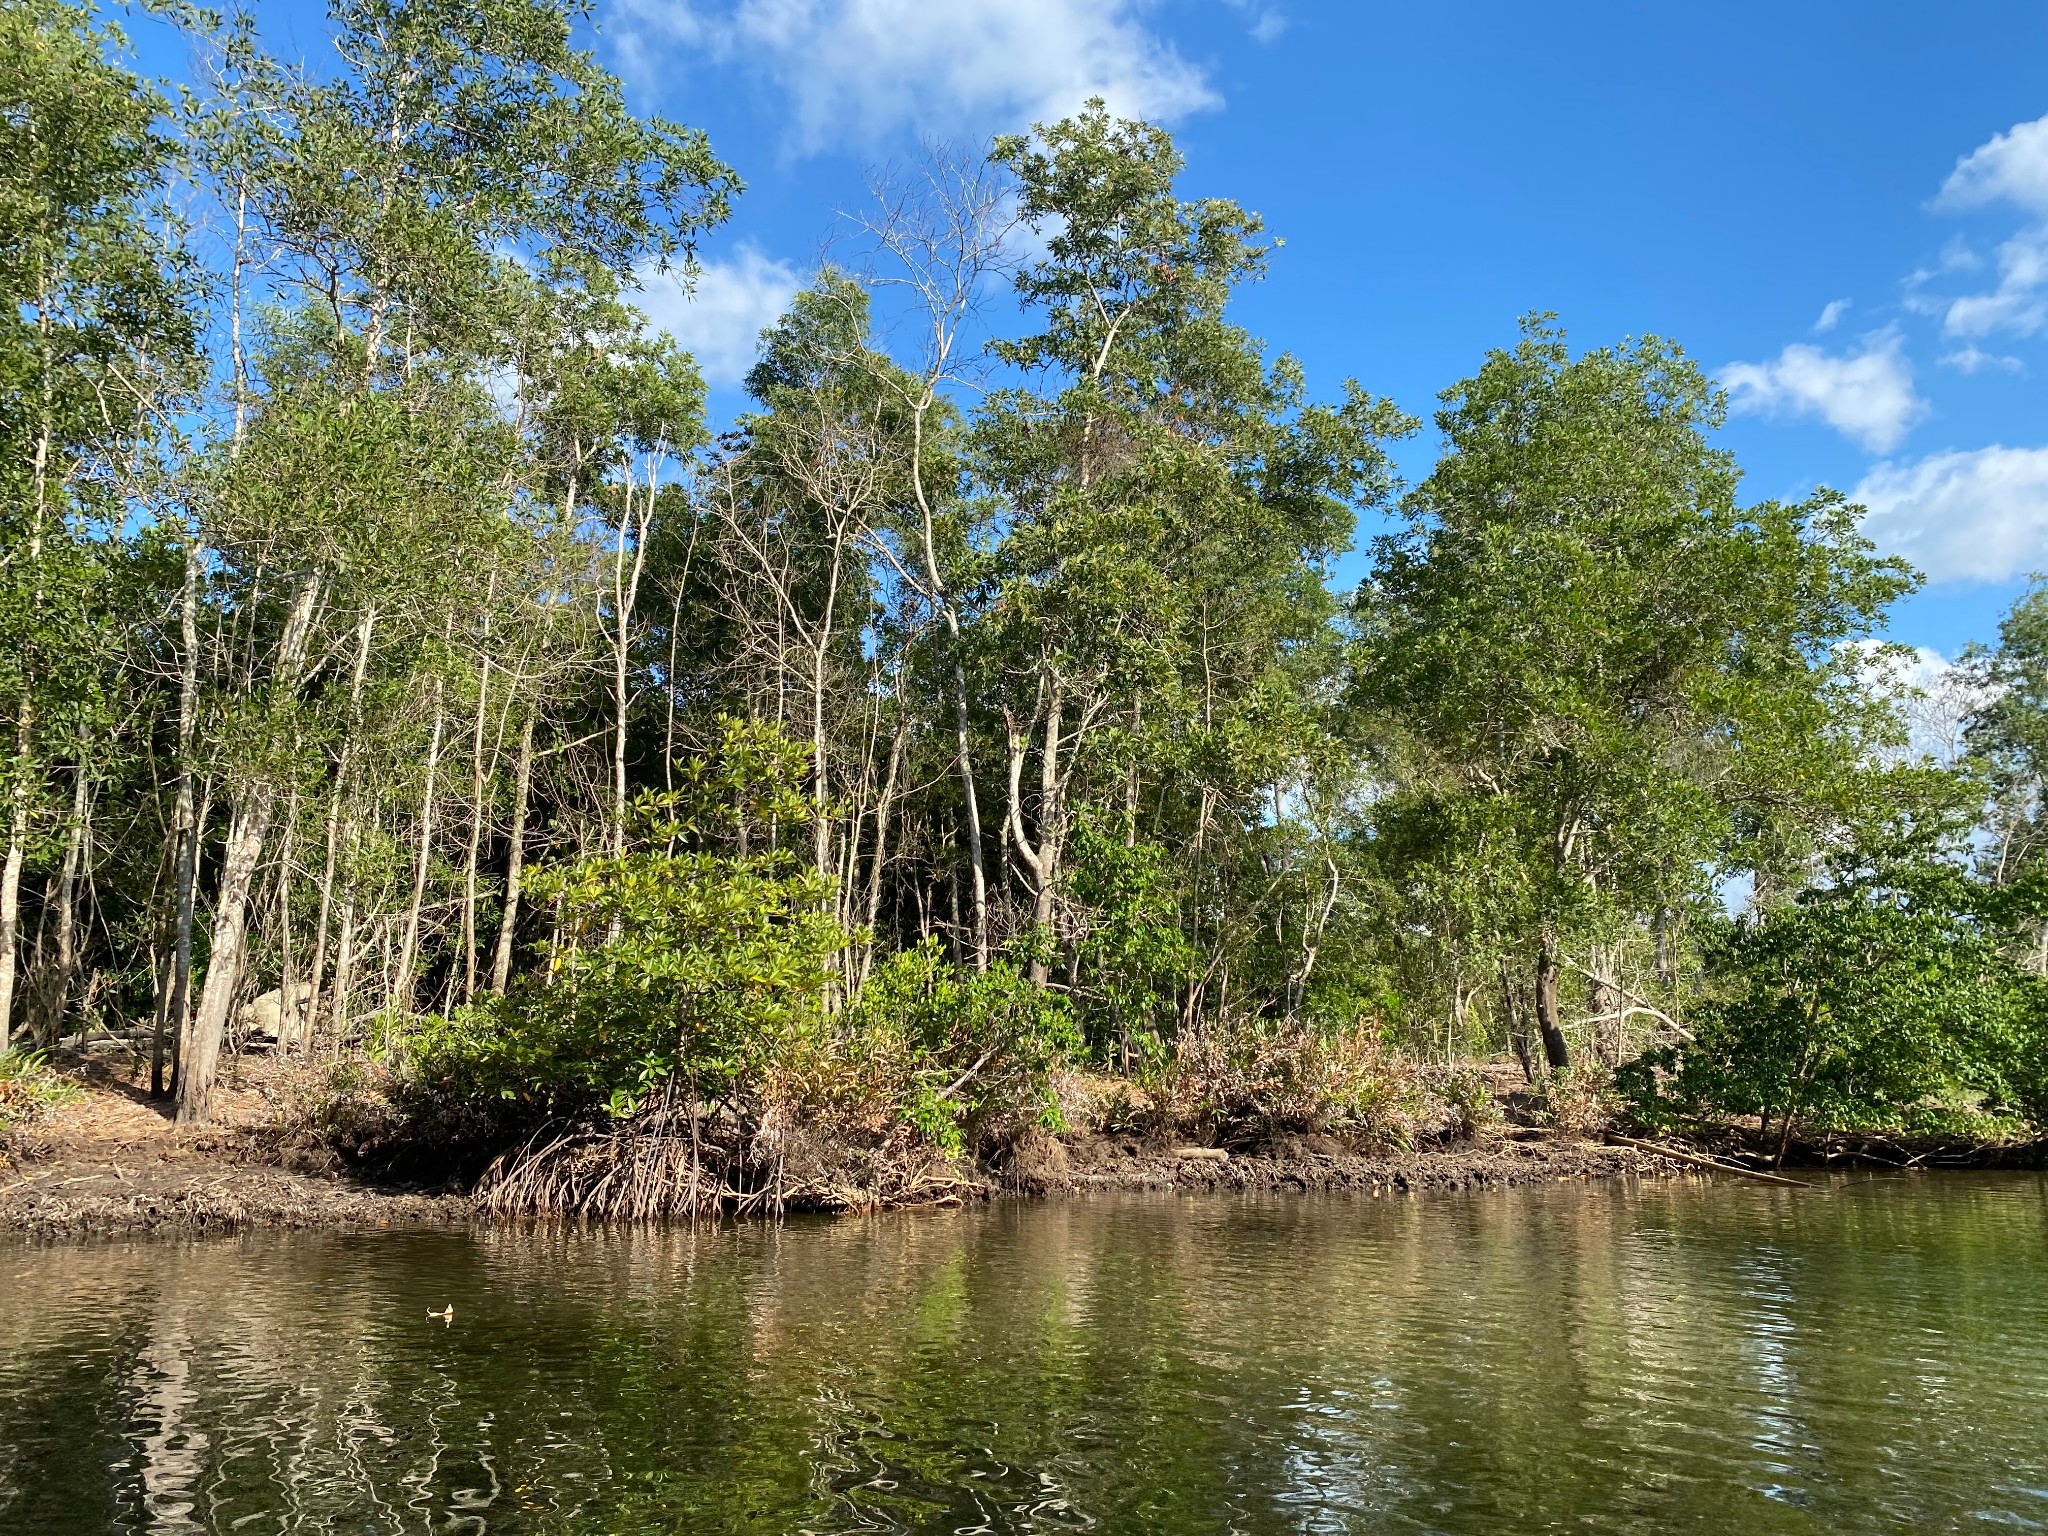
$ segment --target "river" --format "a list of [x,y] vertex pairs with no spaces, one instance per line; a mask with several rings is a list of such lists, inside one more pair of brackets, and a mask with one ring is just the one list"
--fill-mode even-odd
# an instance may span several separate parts
[[1813,1192],[1708,1182],[1581,1184],[1427,1199],[1130,1197],[685,1230],[325,1233],[0,1249],[0,1531],[79,1536],[100,1532],[1110,1532],[1910,1532],[2048,1528],[2048,1180],[2031,1174],[1840,1179]]

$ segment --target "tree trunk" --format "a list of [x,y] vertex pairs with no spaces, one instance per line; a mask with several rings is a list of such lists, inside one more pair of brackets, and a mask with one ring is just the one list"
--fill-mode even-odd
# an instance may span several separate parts
[[197,597],[202,545],[196,536],[187,540],[180,604],[181,645],[178,733],[178,784],[174,818],[174,848],[177,862],[173,954],[164,1002],[159,1010],[160,1028],[152,1050],[152,1097],[162,1098],[168,1087],[164,1077],[164,1033],[179,1041],[186,1031],[189,1011],[199,845],[199,821],[196,815],[192,746],[197,723],[199,659],[197,629]]
[[[10,1049],[19,964],[20,890],[29,824],[33,737],[35,666],[31,655],[20,656],[22,688],[16,720],[15,758],[9,791],[8,846],[0,874],[0,1053]],[[26,546],[27,563],[34,573],[31,614],[40,615],[44,601],[43,558],[51,450],[54,435],[53,320],[51,312],[51,276],[47,256],[40,266],[36,304],[41,417],[32,457],[32,509],[30,535]]]
[[1059,766],[1063,699],[1055,687],[1048,707],[1044,740],[1041,751],[1038,855],[1032,917],[1040,946],[1030,966],[1030,977],[1035,986],[1044,987],[1049,979],[1049,963],[1042,951],[1054,918],[1054,906],[1062,831]]
[[957,966],[962,955],[961,938],[963,931],[959,870],[957,863],[948,860],[947,883],[950,925],[948,935],[950,957]]
[[1597,1022],[1594,1026],[1594,1049],[1601,1062],[1611,1067],[1619,1064],[1625,1048],[1623,1002],[1620,988],[1611,978],[1616,954],[1606,946],[1594,946],[1588,956],[1589,966],[1593,974],[1587,978],[1589,1010]]
[[[819,627],[817,644],[811,650],[811,694],[810,727],[812,764],[813,862],[821,881],[829,881],[833,873],[833,830],[829,810],[829,758],[826,714],[827,650],[831,633],[831,602],[828,596],[826,615]],[[835,559],[831,583],[836,587],[837,567]]]
[[20,917],[20,890],[28,830],[28,775],[30,771],[31,708],[26,681],[17,722],[14,783],[10,786],[8,843],[4,863],[0,868],[0,1053],[11,1047],[14,996],[16,991]]
[[528,805],[534,754],[535,720],[530,714],[524,724],[515,776],[513,815],[510,833],[505,891],[492,970],[492,990],[502,994],[509,985],[520,902]]
[[[1064,701],[1061,686],[1054,680],[1041,696],[1046,731],[1041,746],[1037,847],[1033,847],[1024,832],[1021,783],[1031,732],[1037,723],[1036,715],[1023,731],[1009,725],[1009,760],[1006,828],[1020,858],[1033,879],[1032,927],[1041,943],[1052,920],[1061,836],[1061,779],[1059,767],[1062,739],[1061,726]],[[1049,980],[1049,963],[1040,952],[1029,964],[1029,977],[1040,988]]]
[[396,971],[392,981],[389,1005],[396,1011],[413,1009],[414,972],[425,889],[430,868],[437,773],[446,717],[441,704],[442,686],[438,679],[435,685],[435,711],[427,759],[420,821],[419,842],[412,887]]
[[164,1090],[166,1043],[168,1025],[167,1012],[171,987],[170,972],[174,957],[174,948],[168,931],[174,921],[174,917],[161,936],[162,948],[152,952],[151,961],[156,998],[151,1039],[151,1099],[161,1098]]
[[[478,967],[478,941],[476,916],[482,836],[486,813],[487,778],[484,752],[485,730],[492,663],[487,654],[481,668],[472,744],[472,795],[469,833],[465,856],[463,897],[461,919],[461,1000],[467,1005],[475,994]],[[488,614],[485,633],[488,641]]]
[[1530,1051],[1528,1037],[1520,1018],[1512,980],[1506,964],[1501,962],[1499,972],[1504,1017],[1511,1046],[1527,1082],[1533,1084],[1536,1076]]
[[[888,851],[888,825],[896,794],[906,741],[905,725],[900,716],[892,738],[885,779],[874,813],[875,837],[870,859],[863,923],[872,935],[862,948],[858,979],[864,982],[872,966],[874,947],[872,931],[878,918]],[[955,871],[953,920],[956,930],[959,921],[957,875]]]
[[1555,941],[1546,935],[1540,946],[1536,971],[1536,1000],[1537,1020],[1548,1068],[1554,1072],[1566,1071],[1569,1066],[1569,1051],[1560,1023],[1558,991],[1560,973]]
[[331,999],[332,1055],[339,1057],[347,1041],[350,1016],[356,918],[356,893],[351,885],[344,894],[339,929]]
[[[634,526],[632,480],[628,475],[615,550],[613,572],[613,628],[609,638],[613,651],[614,730],[613,753],[613,819],[611,849],[614,857],[624,857],[628,800],[627,766],[629,745],[631,622],[644,569],[657,491],[654,468],[650,464],[646,508]],[[631,560],[627,559],[628,526],[633,526]]]
[[338,775],[325,819],[323,866],[318,896],[314,946],[309,974],[306,1014],[305,1055],[312,1056],[325,985],[327,956],[333,913],[333,899],[338,870],[340,837],[340,803],[344,791]]
[[55,960],[47,995],[40,1043],[47,1049],[58,1043],[77,970],[76,911],[77,890],[85,859],[87,844],[88,779],[82,763],[75,766],[70,828],[55,897]]
[[169,1075],[166,1091],[175,1095],[182,1055],[190,1031],[193,1014],[191,984],[196,918],[196,897],[200,857],[213,806],[213,783],[210,777],[203,784],[184,852],[188,865],[181,871],[180,948],[178,952],[179,971],[171,997]]
[[[212,1091],[220,1052],[238,995],[246,949],[249,894],[275,809],[276,787],[266,776],[252,786],[232,817],[224,851],[209,961],[198,1005],[179,1053],[176,1117],[181,1125],[205,1121],[210,1116]],[[279,698],[297,689],[319,589],[319,576],[310,574],[302,583],[284,629],[271,691]]]
[[291,891],[299,809],[298,791],[295,785],[287,808],[277,869],[276,886],[280,965],[279,1009],[277,1047],[280,1055],[287,1054],[297,1029],[299,1016],[297,964],[291,918]]
[[208,1120],[219,1056],[238,996],[246,949],[249,896],[267,835],[274,804],[274,788],[267,783],[256,786],[231,818],[225,846],[208,964],[197,1009],[179,1053],[176,1118],[181,1125]]
[[987,882],[982,827],[972,763],[965,669],[959,653],[959,628],[948,608],[948,618],[954,644],[953,688],[956,734],[956,766],[962,787],[965,829],[971,881],[974,959],[977,971],[987,971],[990,955]]
[[319,1017],[332,912],[332,902],[338,868],[344,805],[347,797],[356,742],[361,722],[361,702],[377,615],[374,607],[366,609],[358,624],[357,654],[352,672],[348,722],[338,756],[333,787],[325,820],[325,847],[306,1018],[306,1051],[310,1056]]

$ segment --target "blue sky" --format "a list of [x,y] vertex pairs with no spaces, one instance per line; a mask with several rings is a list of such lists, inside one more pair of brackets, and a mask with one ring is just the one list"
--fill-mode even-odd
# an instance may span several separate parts
[[[703,127],[750,184],[732,222],[710,240],[695,298],[655,285],[648,307],[699,354],[725,412],[757,331],[816,261],[841,209],[860,205],[871,169],[914,153],[920,137],[970,142],[1069,109],[1091,93],[1173,127],[1188,159],[1186,191],[1245,202],[1287,243],[1240,314],[1271,346],[1300,356],[1318,393],[1352,376],[1420,416],[1529,310],[1554,310],[1581,345],[1652,331],[1674,338],[1729,385],[1738,410],[1725,433],[1756,499],[1832,484],[1870,501],[1870,533],[1935,578],[1897,613],[1894,637],[1946,654],[1987,638],[2029,571],[2048,568],[2048,7],[2039,0],[1728,0],[1709,6],[1454,0],[1407,6],[1286,0],[597,0],[597,49],[627,79],[635,106]],[[260,8],[275,43],[321,49],[318,8],[271,0]],[[1427,438],[1403,450],[1410,474],[1427,470]]]

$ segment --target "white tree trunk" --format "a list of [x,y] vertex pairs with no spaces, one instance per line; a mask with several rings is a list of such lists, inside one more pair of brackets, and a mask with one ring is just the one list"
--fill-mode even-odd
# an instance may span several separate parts
[[[275,808],[276,786],[266,774],[252,784],[232,816],[224,852],[211,949],[199,1002],[178,1055],[177,1120],[184,1125],[210,1119],[215,1076],[228,1025],[238,997],[246,951],[249,896]],[[310,574],[302,583],[285,626],[271,687],[277,697],[297,689],[319,591],[319,576]]]

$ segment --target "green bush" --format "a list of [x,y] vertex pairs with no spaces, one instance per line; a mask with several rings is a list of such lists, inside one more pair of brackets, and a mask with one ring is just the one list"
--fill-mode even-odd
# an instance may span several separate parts
[[1692,1042],[1651,1053],[1623,1068],[1617,1080],[1639,1120],[1658,1124],[1699,1115],[1758,1115],[1786,1143],[1796,1123],[1813,1129],[1920,1128],[1951,1120],[1964,1105],[1993,1110],[2017,1102],[2040,1114],[2029,1064],[2041,1058],[2041,1032],[2029,1000],[2040,983],[2024,978],[2005,952],[2007,935],[1987,903],[1987,890],[1949,863],[1925,857],[1846,877],[1757,916],[1728,922],[1708,939],[1705,955],[1712,991],[1691,1013]]
[[632,1115],[649,1096],[678,1087],[695,1102],[716,1106],[757,1088],[795,1041],[820,1028],[831,982],[850,940],[832,914],[830,884],[784,848],[735,853],[738,826],[774,824],[800,835],[809,807],[798,786],[804,768],[801,750],[769,729],[732,724],[722,752],[695,765],[683,791],[642,797],[636,808],[636,834],[625,853],[592,857],[538,872],[529,885],[534,905],[555,915],[546,961],[507,993],[414,1030],[403,1045],[416,1095],[478,1107],[498,1105],[501,1119],[529,1121],[549,1116]]
[[1499,1126],[1505,1119],[1488,1083],[1480,1073],[1468,1067],[1443,1070],[1429,1075],[1429,1091],[1444,1105],[1450,1132],[1459,1139],[1470,1140]]
[[1052,1085],[1053,1071],[1079,1048],[1079,1036],[1065,1001],[1034,986],[1014,965],[1000,961],[981,974],[950,964],[936,939],[888,957],[873,970],[831,1032],[831,1045],[846,1059],[881,1067],[894,1108],[931,1144],[957,1153],[969,1140],[1032,1125],[1058,1129],[1059,1112]]
[[1077,1043],[1068,1007],[1005,963],[978,974],[950,964],[936,941],[882,959],[859,986],[848,985],[854,939],[834,919],[831,884],[787,851],[733,852],[732,820],[776,821],[788,842],[806,819],[800,752],[771,732],[734,726],[723,754],[681,793],[643,798],[632,848],[541,873],[532,884],[535,902],[557,914],[547,963],[505,995],[416,1027],[403,1040],[403,1067],[414,1118],[456,1139],[493,1142],[548,1119],[629,1121],[654,1099],[744,1127],[801,1124],[876,1143],[908,1127],[916,1139],[949,1154],[1009,1127],[1057,1120],[1050,1075]]
[[819,1027],[826,989],[847,939],[826,908],[826,884],[782,854],[737,857],[650,851],[583,861],[535,882],[541,899],[560,903],[561,918],[549,963],[506,995],[429,1025],[411,1041],[415,1077],[545,1114],[578,1114],[602,1107],[621,1119],[673,1079],[702,1101],[717,1102],[761,1078],[795,1038]]
[[1178,1018],[1180,995],[1195,964],[1193,947],[1181,927],[1181,893],[1176,887],[1170,851],[1148,840],[1125,841],[1121,831],[1106,830],[1090,817],[1077,824],[1071,844],[1070,894],[1083,918],[1074,956],[1075,998],[1082,1011],[1089,1044],[1101,1059],[1129,1059],[1142,1039],[1170,1035]]
[[1158,1052],[1142,1067],[1139,1078],[1152,1103],[1151,1130],[1231,1143],[1252,1142],[1273,1134],[1336,1132],[1384,1150],[1405,1150],[1413,1145],[1418,1125],[1427,1117],[1430,1095],[1413,1064],[1387,1054],[1372,1026],[1326,1027],[1305,1019],[1272,1020],[1231,1016],[1182,1031],[1169,1051]]

